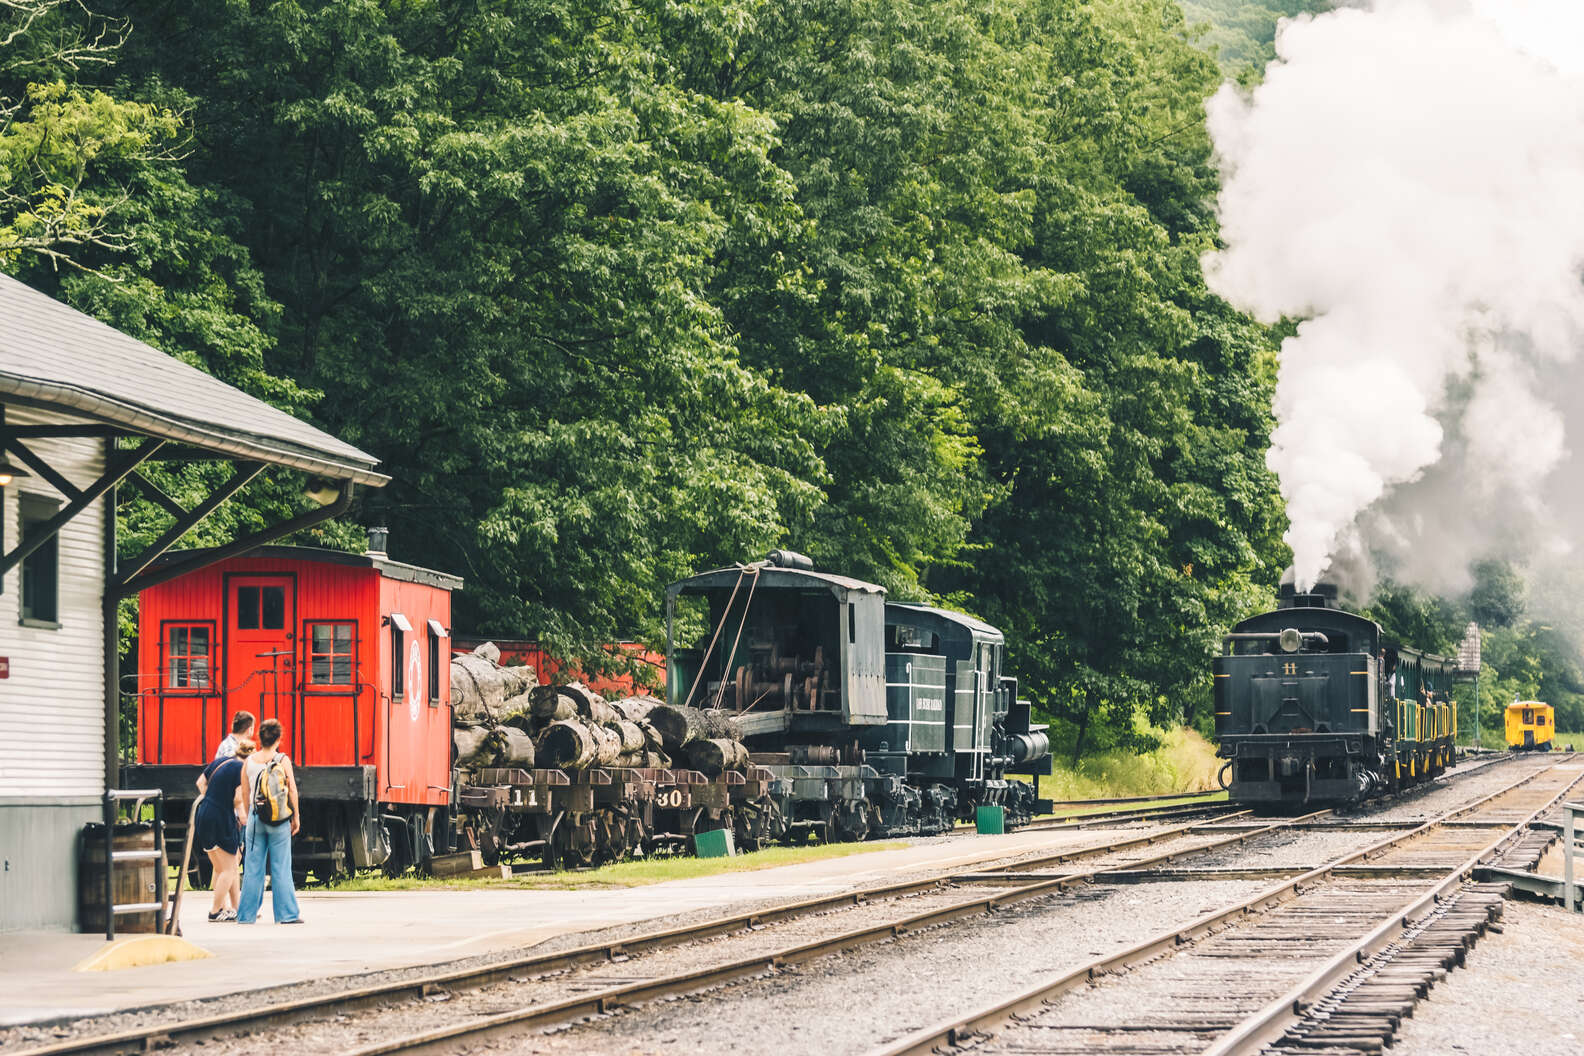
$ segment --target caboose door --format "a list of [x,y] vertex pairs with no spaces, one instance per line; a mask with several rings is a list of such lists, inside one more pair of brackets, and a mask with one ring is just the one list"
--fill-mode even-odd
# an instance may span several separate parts
[[225,680],[228,716],[243,708],[254,713],[259,723],[269,718],[278,718],[285,727],[284,743],[278,746],[295,760],[300,759],[300,731],[293,712],[296,682],[294,666],[295,582],[292,576],[248,575],[226,576],[226,617]]

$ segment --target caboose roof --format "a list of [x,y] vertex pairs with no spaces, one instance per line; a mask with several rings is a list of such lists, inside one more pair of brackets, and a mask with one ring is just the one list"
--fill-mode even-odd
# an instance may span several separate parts
[[265,463],[281,465],[332,478],[381,487],[390,478],[375,471],[378,459],[300,420],[8,276],[0,275],[0,394],[6,401],[66,411],[141,434]]
[[[364,553],[360,554],[314,547],[271,545],[257,548],[234,560],[272,559],[373,568],[388,578],[454,591],[462,590],[465,582],[461,577]],[[201,549],[168,552],[155,562],[154,567],[185,561],[209,551]]]

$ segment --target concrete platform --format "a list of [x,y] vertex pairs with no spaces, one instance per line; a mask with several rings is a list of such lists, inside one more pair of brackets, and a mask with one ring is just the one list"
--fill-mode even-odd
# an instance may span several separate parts
[[1103,845],[1119,837],[1115,830],[1028,831],[998,836],[959,835],[916,841],[907,847],[760,870],[727,873],[632,888],[593,890],[437,890],[340,893],[309,890],[298,893],[304,925],[278,926],[271,922],[268,893],[259,922],[251,926],[207,921],[208,891],[183,900],[183,936],[216,955],[208,959],[103,972],[75,973],[71,968],[104,946],[103,936],[46,932],[0,934],[0,1026],[47,1022],[379,970],[438,964],[483,954],[525,951],[553,937],[703,910],[730,912],[733,907],[769,900],[790,901],[932,873],[966,871],[975,865],[1037,851]]

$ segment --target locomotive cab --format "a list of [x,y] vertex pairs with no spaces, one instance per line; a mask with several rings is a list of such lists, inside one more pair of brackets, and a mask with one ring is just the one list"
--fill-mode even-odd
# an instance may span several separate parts
[[1385,639],[1378,624],[1338,607],[1335,588],[1323,583],[1307,594],[1283,587],[1277,609],[1241,621],[1223,641],[1223,654],[1214,660],[1214,709],[1218,755],[1227,760],[1221,776],[1234,801],[1252,803],[1352,802],[1440,772],[1452,761],[1457,714],[1449,696],[1456,663]]
[[1223,655],[1214,661],[1215,727],[1219,753],[1229,761],[1231,796],[1237,802],[1346,801],[1360,798],[1373,790],[1373,777],[1358,762],[1380,733],[1377,658],[1379,629],[1373,622],[1335,607],[1334,599],[1319,595],[1298,595],[1286,606],[1239,623],[1223,642]]

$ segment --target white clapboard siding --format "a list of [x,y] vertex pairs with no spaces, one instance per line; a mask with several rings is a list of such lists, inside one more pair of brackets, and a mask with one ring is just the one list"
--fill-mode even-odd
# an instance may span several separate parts
[[[98,796],[104,792],[104,661],[102,622],[104,500],[97,501],[66,524],[59,535],[59,629],[19,626],[20,567],[5,574],[0,600],[0,655],[9,659],[10,675],[0,682],[0,797]],[[105,462],[102,439],[28,439],[28,447],[74,484],[85,488],[100,476]],[[64,503],[65,499],[35,473],[0,490],[3,495],[4,549],[13,549],[20,535],[19,492],[41,494]],[[6,406],[7,424],[71,424],[79,420],[63,415]]]

